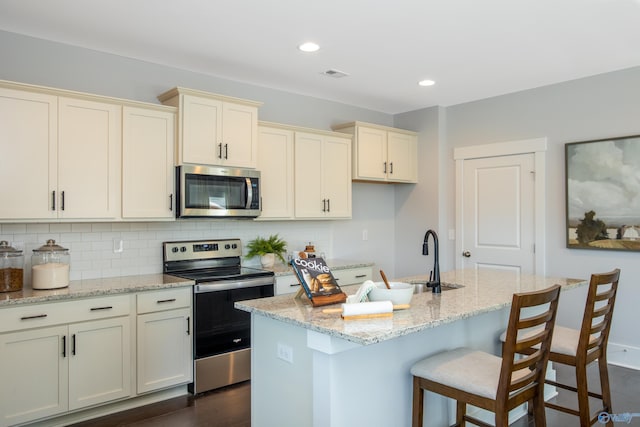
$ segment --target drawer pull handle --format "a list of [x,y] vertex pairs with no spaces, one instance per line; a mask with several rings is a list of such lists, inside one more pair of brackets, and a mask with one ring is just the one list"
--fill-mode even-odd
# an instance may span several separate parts
[[298,283],[292,283],[288,286],[293,287],[297,287],[301,285]]
[[111,306],[105,306],[101,307],[96,307],[90,308],[90,311],[95,311],[108,310],[114,308]]
[[72,337],[72,355],[76,356],[76,334],[73,334]]
[[190,316],[187,316],[186,320],[187,322],[187,335],[190,335],[191,334],[190,327]]
[[176,300],[176,298],[170,298],[172,299],[157,300],[158,305],[159,304],[164,303],[175,302]]
[[62,338],[62,357],[65,358],[66,358],[66,336],[65,334]]
[[40,315],[27,316],[21,317],[21,320],[26,320],[42,318],[46,318],[47,316],[47,314],[38,314]]
[[366,274],[362,274],[360,275],[356,275],[355,278],[361,278],[366,277]]

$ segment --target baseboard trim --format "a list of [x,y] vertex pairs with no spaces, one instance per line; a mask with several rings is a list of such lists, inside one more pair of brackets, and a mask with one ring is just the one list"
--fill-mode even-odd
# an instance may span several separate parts
[[636,370],[640,370],[640,347],[636,347],[609,342],[607,350],[607,360],[609,364],[623,367]]
[[187,385],[176,387],[123,400],[75,412],[65,414],[60,416],[29,423],[29,427],[63,427],[71,424],[89,420],[146,405],[181,396],[188,394]]

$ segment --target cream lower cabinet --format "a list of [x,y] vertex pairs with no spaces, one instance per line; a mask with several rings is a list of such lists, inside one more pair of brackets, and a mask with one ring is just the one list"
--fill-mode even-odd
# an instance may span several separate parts
[[352,213],[351,180],[351,139],[340,136],[333,132],[323,133],[296,132],[294,148],[295,211],[296,218],[315,219],[334,219],[351,218]]
[[191,305],[192,288],[180,288],[180,289],[156,291],[142,293],[137,296],[137,393],[145,393],[180,384],[191,383],[193,376]]
[[174,220],[175,215],[174,185],[175,181],[174,170],[175,132],[176,115],[172,108],[157,109],[123,106],[122,169],[122,219],[127,220],[154,219]]
[[[357,284],[361,284],[366,280],[372,280],[372,267],[358,267],[354,268],[338,269],[331,271],[340,286],[344,286]],[[300,284],[295,274],[287,274],[285,275],[280,275],[275,277],[275,294],[279,295],[297,292],[300,288]]]
[[332,127],[334,130],[347,133],[353,136],[353,156],[352,179],[360,181],[384,182],[393,183],[417,183],[417,133],[395,128],[360,122],[354,122]]
[[[131,343],[130,302],[129,295],[91,299],[74,302],[53,303],[4,309],[0,310],[0,393],[0,426],[7,426],[47,417],[131,396]],[[75,321],[82,319],[96,319],[84,321]],[[2,333],[8,329],[15,332]]]

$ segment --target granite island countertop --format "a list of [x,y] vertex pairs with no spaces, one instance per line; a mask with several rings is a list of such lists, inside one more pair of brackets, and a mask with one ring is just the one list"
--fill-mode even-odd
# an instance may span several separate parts
[[0,293],[0,308],[25,304],[30,304],[111,295],[172,288],[178,287],[193,286],[195,281],[164,274],[150,274],[146,275],[127,276],[70,281],[69,287],[49,290],[36,290],[26,286],[20,291]]
[[[306,298],[296,298],[291,294],[246,301],[236,302],[235,307],[253,314],[267,317],[362,345],[370,345],[448,323],[504,308],[511,304],[513,293],[540,290],[559,283],[566,290],[588,284],[588,280],[520,274],[501,270],[484,270],[466,269],[441,273],[441,282],[462,287],[443,291],[440,295],[427,292],[413,295],[410,309],[395,311],[392,317],[375,319],[343,320],[340,315],[323,313],[323,307],[314,308]],[[428,279],[427,275],[414,276],[392,279],[396,281],[424,281]],[[356,293],[359,285],[342,286],[343,291],[348,295]]]

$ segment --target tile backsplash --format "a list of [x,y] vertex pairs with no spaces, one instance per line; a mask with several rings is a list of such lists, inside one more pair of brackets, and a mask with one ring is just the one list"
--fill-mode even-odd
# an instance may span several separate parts
[[[158,273],[162,273],[162,242],[166,241],[223,238],[240,238],[243,244],[243,253],[247,253],[244,246],[250,240],[258,236],[266,237],[276,233],[288,243],[287,248],[289,252],[302,250],[307,243],[312,241],[318,252],[324,252],[327,258],[331,258],[332,236],[331,221],[279,221],[275,222],[242,220],[181,220],[172,222],[106,223],[22,223],[0,224],[0,240],[6,240],[16,247],[24,250],[25,260],[25,284],[31,284],[31,260],[32,250],[42,246],[49,239],[53,239],[60,245],[70,250],[70,279],[75,280]],[[241,261],[246,265],[259,265],[259,258],[247,259]]]

